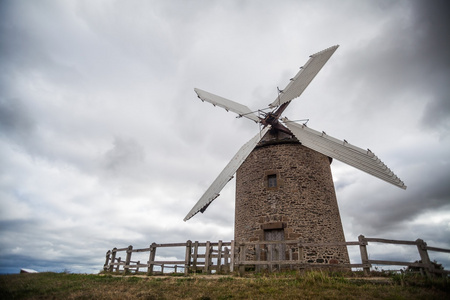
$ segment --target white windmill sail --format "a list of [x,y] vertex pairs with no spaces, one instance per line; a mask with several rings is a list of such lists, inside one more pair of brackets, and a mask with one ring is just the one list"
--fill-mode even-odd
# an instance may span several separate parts
[[228,99],[224,98],[202,90],[194,87],[194,90],[197,94],[200,99],[208,102],[216,106],[216,105],[225,109],[225,110],[234,112],[238,114],[239,116],[248,118],[258,123],[260,120],[257,115],[253,112],[246,106]]
[[195,205],[186,216],[183,221],[189,220],[193,216],[200,211],[203,212],[209,205],[212,201],[218,197],[220,192],[227,183],[231,180],[238,169],[255,147],[261,139],[267,132],[271,128],[269,126],[256,135],[239,149],[239,150],[223,170]]
[[290,82],[282,91],[278,98],[268,106],[273,107],[279,106],[296,98],[300,96],[314,78],[322,68],[339,46],[340,45],[336,45],[321,51],[310,56],[310,58],[307,62]]
[[376,156],[369,150],[365,150],[327,135],[323,132],[319,132],[302,125],[291,122],[285,117],[282,121],[302,144],[307,147],[328,156],[343,162],[367,173],[386,181],[403,189],[406,189],[406,185]]

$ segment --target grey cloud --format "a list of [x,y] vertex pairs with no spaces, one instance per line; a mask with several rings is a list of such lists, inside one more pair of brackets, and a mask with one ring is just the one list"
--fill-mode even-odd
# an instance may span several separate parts
[[103,166],[109,171],[115,174],[118,174],[122,171],[127,171],[133,168],[138,166],[140,164],[144,163],[145,157],[144,152],[142,148],[138,143],[133,140],[116,137],[113,143],[113,148],[107,151],[104,156]]
[[50,81],[67,86],[76,82],[80,82],[81,76],[77,69],[69,65],[70,58],[58,57],[57,52],[58,45],[64,43],[56,36],[52,36],[54,29],[52,24],[47,24],[48,18],[59,15],[56,13],[51,13],[46,17],[41,16],[41,21],[46,22],[47,29],[42,32],[39,31],[27,30],[25,23],[21,22],[15,16],[20,15],[21,19],[30,18],[31,22],[40,22],[34,18],[39,10],[36,5],[33,9],[28,8],[19,8],[11,5],[11,8],[5,16],[0,22],[0,31],[3,37],[0,46],[0,61],[2,65],[3,71],[1,75],[1,86],[6,89],[1,92],[7,94],[15,92],[13,88],[27,79],[31,80],[40,78],[42,76],[47,77]]
[[0,134],[5,136],[16,142],[21,143],[28,138],[29,138],[33,131],[35,126],[35,122],[34,118],[27,108],[25,104],[19,99],[10,99],[0,98]]
[[450,10],[450,4],[446,1],[435,1],[432,3],[428,3],[421,1],[416,1],[414,7],[415,21],[413,25],[413,29],[415,33],[415,40],[414,49],[417,54],[416,58],[421,67],[419,71],[428,78],[423,81],[430,85],[428,91],[430,94],[430,98],[421,119],[422,123],[426,126],[438,129],[441,134],[448,136],[450,129],[450,91],[448,83],[448,75],[450,71],[450,55],[448,51],[450,45],[450,41],[448,35],[450,28],[450,21],[447,14]]
[[414,1],[413,9],[414,15],[414,24],[413,24],[416,41],[415,47],[417,52],[424,58],[429,58],[428,62],[430,67],[429,71],[437,69],[448,70],[450,66],[450,56],[447,50],[450,46],[450,41],[447,37],[450,26],[450,21],[447,16],[450,8],[448,1],[443,0],[440,0],[429,3],[422,1]]
[[378,191],[367,191],[377,194],[366,197],[366,193],[361,193],[356,197],[362,200],[357,204],[349,207],[345,202],[343,206],[346,210],[346,214],[351,216],[359,220],[364,228],[366,234],[376,234],[379,232],[390,232],[402,228],[407,222],[412,222],[418,217],[425,212],[439,212],[446,208],[449,202],[450,188],[447,183],[450,179],[450,173],[444,169],[443,172],[435,173],[433,177],[429,178],[423,176],[410,183],[407,192],[401,193],[388,189],[385,191],[379,186]]

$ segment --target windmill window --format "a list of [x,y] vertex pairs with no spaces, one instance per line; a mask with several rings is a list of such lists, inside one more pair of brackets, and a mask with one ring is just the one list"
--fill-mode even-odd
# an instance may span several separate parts
[[277,178],[276,174],[272,174],[267,176],[268,183],[268,187],[270,188],[277,187]]

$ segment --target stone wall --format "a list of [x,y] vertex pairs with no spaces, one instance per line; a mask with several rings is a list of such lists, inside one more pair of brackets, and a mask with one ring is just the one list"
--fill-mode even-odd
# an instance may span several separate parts
[[[278,236],[285,240],[298,240],[305,243],[345,242],[330,166],[331,159],[324,155],[303,146],[297,141],[286,135],[272,133],[265,136],[263,140],[252,152],[236,173],[235,241],[261,241],[269,239],[273,236]],[[324,263],[349,263],[348,253],[345,246],[328,248],[310,247],[299,253],[305,262]],[[298,259],[298,252],[294,254],[294,259]]]

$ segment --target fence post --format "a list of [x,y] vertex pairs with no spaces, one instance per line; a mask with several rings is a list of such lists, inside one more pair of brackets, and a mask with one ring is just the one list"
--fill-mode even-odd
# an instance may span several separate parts
[[211,273],[210,272],[210,271],[211,251],[210,242],[211,241],[207,241],[206,243],[205,256],[205,261],[204,272],[207,274]]
[[230,257],[230,253],[228,247],[225,247],[224,250],[224,261],[225,271],[227,272],[231,272],[230,267],[230,260],[229,262]]
[[362,264],[364,265],[363,270],[365,276],[368,276],[370,271],[370,267],[369,262],[367,249],[366,244],[367,246],[367,242],[365,239],[364,235],[360,235],[358,238],[360,251]]
[[267,248],[268,248],[267,257],[269,272],[273,272],[273,266],[272,262],[273,258],[273,249],[274,245],[273,244],[269,244]]
[[[261,260],[261,255],[260,244],[258,243],[259,244],[255,244],[255,258],[257,262],[260,262]],[[261,269],[261,265],[257,264],[255,267],[255,271],[258,273],[259,273]]]
[[231,246],[230,263],[230,272],[234,272],[235,258],[235,253],[236,255],[235,248],[235,241],[233,240],[232,239],[231,244],[230,248]]
[[222,270],[222,240],[219,240],[218,243],[218,249],[217,266],[217,273],[220,273]]
[[194,244],[193,259],[193,264],[192,262],[194,272],[196,273],[197,271],[197,266],[198,252],[199,242],[197,241],[196,240]]
[[417,247],[422,263],[425,264],[424,270],[428,278],[432,276],[431,271],[432,273],[433,266],[431,263],[427,250],[427,243],[425,242],[421,239],[416,239]]
[[150,251],[148,265],[148,275],[152,275],[153,274],[153,270],[156,253],[156,244],[154,243],[153,242],[150,246]]
[[137,261],[137,266],[135,272],[135,274],[138,274],[139,270],[140,266],[139,268],[140,262],[141,261]]
[[[289,259],[292,263],[293,260],[293,256],[294,248],[289,248]],[[291,262],[290,266],[290,270],[293,270],[293,266]]]
[[246,255],[245,251],[246,249],[245,244],[240,244],[239,251],[239,275],[242,276],[244,275],[245,271],[245,265],[241,263],[244,262],[246,259]]
[[106,272],[107,270],[108,272],[110,258],[111,252],[109,249],[106,254],[105,262],[103,270]]
[[119,273],[120,272],[121,258],[120,256],[117,260],[116,272]]
[[129,245],[127,250],[126,251],[127,254],[125,262],[124,270],[124,274],[127,274],[129,271],[129,266],[131,262],[131,258],[133,246],[131,245]]
[[184,275],[188,275],[190,266],[191,257],[192,245],[192,241],[190,240],[189,239],[186,243],[185,260],[185,262]]
[[298,245],[298,263],[299,261],[298,270],[300,271],[302,269],[302,265],[300,264],[303,260],[303,246],[301,242],[299,240]]
[[116,257],[117,248],[113,248],[111,257],[111,261],[109,269],[110,272],[113,272],[114,270],[114,264],[112,263],[115,263]]

